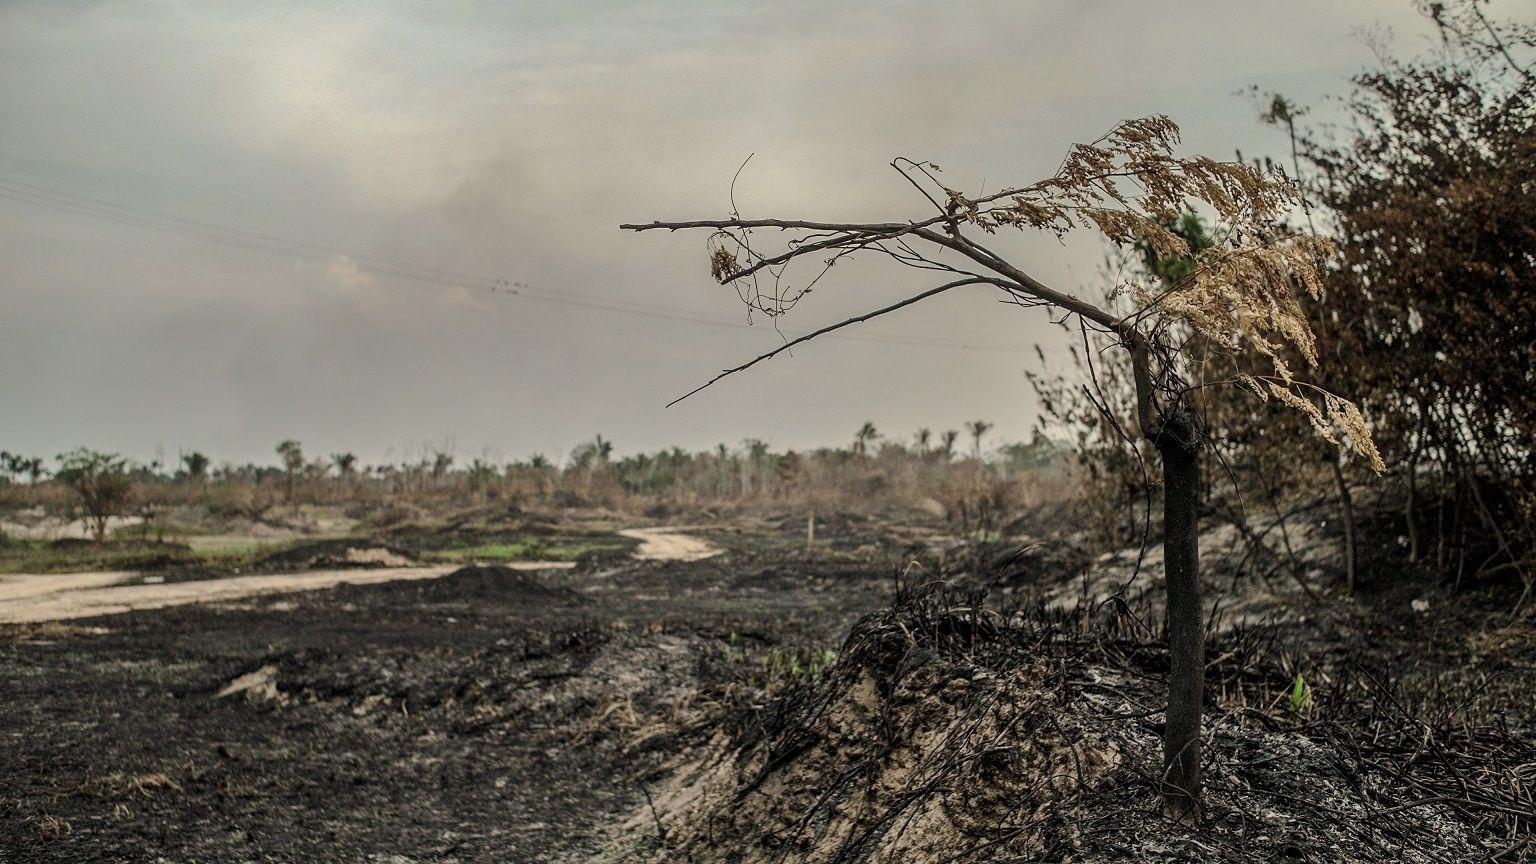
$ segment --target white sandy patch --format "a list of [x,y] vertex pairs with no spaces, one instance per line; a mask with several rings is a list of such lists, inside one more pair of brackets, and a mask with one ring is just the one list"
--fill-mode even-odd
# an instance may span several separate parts
[[[25,623],[89,617],[199,603],[219,602],[263,595],[324,589],[342,584],[370,584],[439,578],[460,568],[460,564],[428,567],[396,567],[372,569],[321,570],[299,573],[236,576],[227,578],[141,585],[116,585],[133,574],[119,573],[33,574],[0,576],[0,623]],[[573,562],[513,562],[502,565],[517,570],[571,569]]]
[[687,529],[671,527],[627,529],[617,532],[622,536],[640,540],[641,544],[634,554],[635,558],[641,560],[676,561],[698,561],[722,554],[725,550],[707,541],[678,532]]
[[[94,534],[88,524],[82,520],[65,520],[55,517],[46,517],[29,524],[14,522],[0,522],[0,531],[13,538],[20,539],[53,541],[63,539],[85,540],[94,538]],[[107,519],[107,531],[109,535],[121,529],[137,526],[143,523],[143,519],[136,516],[126,517],[112,516]]]

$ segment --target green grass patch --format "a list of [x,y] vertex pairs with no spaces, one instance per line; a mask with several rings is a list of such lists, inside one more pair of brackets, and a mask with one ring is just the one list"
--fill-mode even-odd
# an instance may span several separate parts
[[185,542],[142,540],[132,536],[115,535],[99,546],[89,541],[77,540],[55,541],[51,540],[6,538],[0,541],[0,573],[56,573],[102,571],[157,571],[186,565],[211,568],[241,567],[270,549],[270,545],[240,538],[227,542],[191,547]]
[[112,531],[112,537],[119,539],[146,540],[150,541],[165,540],[173,541],[178,539],[199,536],[209,533],[208,529],[195,525],[165,520],[154,520],[149,522],[124,526]]
[[56,543],[52,541],[11,539],[0,545],[0,573],[41,573],[151,569],[161,567],[190,555],[187,548],[178,544],[110,541],[100,546],[87,542]]
[[513,541],[487,543],[422,551],[421,556],[426,561],[454,563],[550,560],[573,560],[588,552],[619,550],[625,548],[621,542],[596,540],[560,540],[538,537],[531,537]]
[[194,548],[190,554],[200,561],[237,563],[241,561],[253,559],[263,552],[269,551],[269,547],[259,543],[251,542]]

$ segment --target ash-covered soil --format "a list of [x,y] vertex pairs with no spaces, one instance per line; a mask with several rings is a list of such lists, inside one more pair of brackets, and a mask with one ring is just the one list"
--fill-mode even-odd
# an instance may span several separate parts
[[473,566],[441,579],[333,589],[50,624],[7,627],[0,636],[4,698],[0,705],[0,862],[589,861],[645,797],[638,777],[666,758],[681,737],[702,737],[740,682],[766,686],[778,660],[836,646],[855,617],[887,601],[894,564],[880,557],[831,554],[769,563],[740,548],[696,563],[639,562],[617,555],[593,555],[576,570],[536,574]]
[[921,862],[1447,862],[1536,861],[1536,702],[1536,631],[1507,583],[1451,588],[1387,555],[1367,555],[1355,595],[1343,583],[1336,537],[1301,525],[1293,526],[1296,555],[1252,546],[1218,524],[1203,535],[1206,594],[1205,818],[1197,831],[1163,816],[1158,786],[1167,657],[1161,625],[1160,559],[1155,549],[1094,556],[1068,542],[958,546],[940,539],[904,574],[895,603],[859,621],[826,672],[739,707],[710,743],[682,751],[656,778],[653,800],[635,812],[609,853],[617,859],[705,862]]
[[1165,654],[1138,633],[1127,609],[1088,622],[1038,605],[1001,613],[981,595],[926,581],[905,587],[894,606],[861,619],[824,677],[791,686],[763,704],[738,712],[713,741],[668,768],[647,811],[636,812],[612,852],[617,859],[705,862],[1136,862],[1457,862],[1531,859],[1532,779],[1536,764],[1530,712],[1495,716],[1444,702],[1410,711],[1408,691],[1354,668],[1309,666],[1327,684],[1285,692],[1295,678],[1249,634],[1215,636],[1208,676],[1204,819],[1197,831],[1164,815],[1159,791]]
[[1325,537],[1287,567],[1209,542],[1209,822],[1199,835],[1161,819],[1154,786],[1165,656],[1156,627],[1156,579],[1135,570],[1134,555],[1091,557],[1067,543],[966,544],[933,530],[851,518],[818,524],[818,551],[806,552],[800,516],[701,531],[727,553],[694,562],[635,561],[626,549],[586,552],[574,570],[536,573],[476,565],[437,580],[362,585],[1,630],[0,862],[325,862],[744,861],[1514,861],[1532,858],[1536,636],[1496,590],[1454,592],[1409,574],[1373,570],[1354,599],[1343,596]]

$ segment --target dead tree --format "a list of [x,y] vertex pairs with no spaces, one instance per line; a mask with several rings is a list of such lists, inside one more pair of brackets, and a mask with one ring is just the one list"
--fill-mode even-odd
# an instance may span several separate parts
[[[1297,299],[1298,291],[1320,296],[1319,272],[1331,248],[1311,233],[1286,230],[1281,221],[1295,203],[1294,187],[1283,178],[1244,164],[1174,156],[1179,130],[1167,117],[1155,116],[1123,122],[1095,142],[1073,146],[1055,175],[1038,183],[970,197],[943,184],[937,164],[900,158],[890,164],[933,207],[926,216],[908,220],[859,223],[744,217],[621,225],[622,230],[706,230],[712,275],[752,309],[775,319],[790,310],[843,258],[875,257],[943,276],[938,286],[796,338],[739,366],[724,370],[680,399],[813,338],[894,312],[955,288],[985,287],[1020,307],[1043,308],[1111,341],[1131,357],[1139,430],[1124,430],[1128,442],[1138,435],[1161,454],[1167,621],[1170,655],[1162,792],[1169,815],[1191,823],[1199,820],[1203,670],[1203,625],[1199,591],[1198,520],[1201,452],[1205,435],[1184,370],[1183,340],[1196,331],[1229,356],[1231,381],[1264,399],[1276,398],[1306,413],[1322,436],[1336,443],[1341,429],[1349,444],[1380,466],[1364,420],[1353,404],[1296,379],[1280,354],[1287,345],[1313,364],[1317,347]],[[1125,316],[1043,283],[981,239],[1009,229],[1046,231],[1059,237],[1080,227],[1097,231],[1116,244],[1148,243],[1159,255],[1195,256],[1191,274],[1172,285],[1126,285],[1136,299],[1136,310]],[[1197,252],[1166,225],[1194,207],[1209,211],[1223,241]],[[816,262],[802,280],[791,281],[792,264]],[[768,249],[763,235],[784,240]],[[1255,356],[1268,364],[1254,371]]]

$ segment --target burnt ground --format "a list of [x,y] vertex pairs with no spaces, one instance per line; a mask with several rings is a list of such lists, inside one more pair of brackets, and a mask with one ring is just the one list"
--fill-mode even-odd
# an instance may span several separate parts
[[[644,800],[637,777],[665,756],[669,734],[705,721],[736,680],[791,674],[789,659],[838,645],[853,619],[888,599],[893,564],[880,554],[758,557],[737,539],[735,551],[697,563],[639,563],[618,555],[591,555],[574,571],[533,575],[494,568],[470,568],[437,581],[352,586],[210,606],[188,606],[49,625],[13,626],[0,635],[4,700],[0,705],[0,861],[374,861],[405,862],[590,860],[616,823]],[[254,672],[259,686],[220,698],[229,682]]]
[[[1088,559],[1048,543],[1019,558],[1009,547],[957,547],[939,535],[866,519],[818,525],[819,551],[806,554],[800,519],[788,516],[701,532],[729,553],[694,563],[633,562],[622,550],[586,553],[575,570],[534,574],[473,566],[439,580],[358,586],[1,630],[0,864],[53,861],[324,861],[433,862],[622,860],[643,853],[749,854],[801,817],[788,793],[778,816],[722,803],[745,820],[733,838],[694,834],[682,779],[703,764],[743,764],[801,734],[784,706],[828,704],[859,669],[854,654],[828,671],[829,650],[842,650],[854,621],[889,605],[900,570],[908,582],[988,583],[1004,610],[1043,603],[1073,583]],[[1276,623],[1234,630],[1210,641],[1213,698],[1227,705],[1246,688],[1256,726],[1215,751],[1233,767],[1213,779],[1250,783],[1254,750],[1268,773],[1301,759],[1275,761],[1265,748],[1314,754],[1319,765],[1339,762],[1338,735],[1406,742],[1395,751],[1349,755],[1357,767],[1328,781],[1345,788],[1355,776],[1390,777],[1369,790],[1369,803],[1408,839],[1356,859],[1391,860],[1418,835],[1457,836],[1464,845],[1422,857],[1454,861],[1462,848],[1515,861],[1533,851],[1507,838],[1529,824],[1531,683],[1536,680],[1536,636],[1507,615],[1509,598],[1496,592],[1458,593],[1395,570],[1375,569],[1357,600],[1342,599],[1335,576],[1312,572],[1309,587],[1275,574],[1228,577],[1214,554],[1207,582],[1220,603],[1244,602]],[[1119,663],[1061,691],[1124,699],[1121,759],[1155,751],[1155,714],[1162,655],[1155,637],[1065,648],[1073,663],[1111,651]],[[921,630],[901,626],[902,661],[874,664],[871,673],[896,675],[893,693],[939,668],[941,689],[976,662],[921,643]],[[1072,826],[1145,810],[1144,791],[1108,773],[1094,800],[1052,818]],[[1272,860],[1326,860],[1359,838],[1317,844],[1317,830],[1300,818],[1265,841]],[[1280,813],[1318,794],[1317,777],[1287,770],[1266,781],[1281,791],[1261,806]],[[1029,675],[1031,646],[1018,665],[966,673],[977,681],[1007,674],[1021,693],[1054,693],[1050,678]],[[1391,684],[1390,698],[1367,694],[1372,705],[1403,706],[1404,720],[1351,714],[1359,689]],[[1287,716],[1284,691],[1303,670],[1318,692],[1298,716]],[[846,748],[830,748],[804,765],[845,777]],[[869,732],[854,724],[826,740],[882,742],[889,731],[884,720]],[[1227,841],[1240,861],[1256,821],[1245,811]],[[1493,718],[1509,725],[1491,745],[1466,730]],[[962,698],[930,699],[919,686],[912,705],[970,705]],[[816,791],[824,778],[813,769],[796,787]],[[1420,753],[1426,740],[1441,751],[1441,769]],[[1099,560],[1107,581],[1119,581],[1124,567]],[[1492,745],[1511,755],[1487,773]],[[736,795],[729,771],[712,787]],[[1106,737],[1091,717],[1082,735]],[[922,568],[905,567],[921,550]]]

